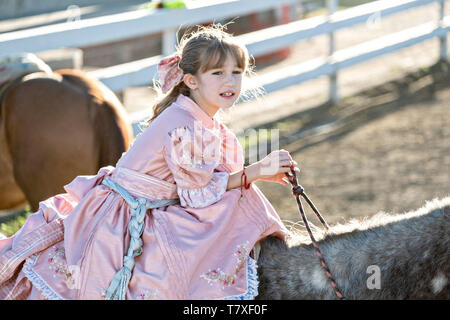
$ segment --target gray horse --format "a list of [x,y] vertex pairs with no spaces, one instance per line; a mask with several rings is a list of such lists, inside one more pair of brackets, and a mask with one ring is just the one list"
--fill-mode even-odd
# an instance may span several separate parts
[[[348,299],[450,299],[450,196],[440,200],[435,199],[416,211],[398,215],[378,214],[369,219],[359,221],[353,220],[348,224],[331,227],[329,231],[315,236],[326,262],[342,294]],[[297,232],[287,244],[275,237],[268,238],[261,243],[261,251],[258,263],[258,272],[260,284],[258,299],[338,299],[327,278],[309,238],[303,234]]]

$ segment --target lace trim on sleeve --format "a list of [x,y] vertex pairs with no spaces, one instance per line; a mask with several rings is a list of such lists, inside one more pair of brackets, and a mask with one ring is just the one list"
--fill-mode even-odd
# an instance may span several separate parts
[[178,187],[177,192],[180,198],[180,202],[181,206],[185,207],[200,208],[205,207],[214,203],[221,199],[222,195],[225,193],[227,186],[229,177],[229,173],[225,172],[213,172],[213,177],[207,185],[201,188],[190,188],[192,189]]

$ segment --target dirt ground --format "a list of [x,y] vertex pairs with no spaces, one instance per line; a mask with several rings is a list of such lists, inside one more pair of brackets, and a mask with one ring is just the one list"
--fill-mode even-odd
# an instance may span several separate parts
[[[450,77],[448,73],[449,64],[441,64],[427,70],[419,71],[406,77],[363,92],[335,107],[324,105],[318,113],[322,117],[314,116],[312,111],[302,113],[285,121],[298,122],[302,119],[317,119],[296,133],[290,133],[295,138],[279,145],[291,153],[301,169],[299,182],[325,218],[331,224],[345,222],[352,218],[370,216],[380,211],[400,213],[419,208],[428,200],[450,196]],[[301,220],[295,199],[292,195],[290,187],[264,182],[256,182],[284,220],[296,222]],[[319,123],[327,123],[323,130],[318,132],[311,130]],[[320,225],[310,209],[309,219],[316,225]]]

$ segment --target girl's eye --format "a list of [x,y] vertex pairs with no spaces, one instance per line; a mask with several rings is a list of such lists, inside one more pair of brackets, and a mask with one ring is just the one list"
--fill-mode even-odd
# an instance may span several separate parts
[[[216,71],[211,74],[215,75],[221,75],[224,73],[221,71]],[[235,74],[242,74],[242,71],[240,70],[236,70],[231,73]]]

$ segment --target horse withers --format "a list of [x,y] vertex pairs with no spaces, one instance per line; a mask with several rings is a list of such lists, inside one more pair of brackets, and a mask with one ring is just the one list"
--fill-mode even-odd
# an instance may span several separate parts
[[0,210],[8,210],[22,206],[28,201],[32,211],[37,211],[39,202],[64,191],[63,186],[79,175],[95,174],[103,166],[116,164],[122,153],[128,150],[132,137],[131,125],[123,106],[111,90],[99,81],[88,76],[83,72],[70,69],[51,71],[39,67],[31,73],[21,71],[20,76],[10,77],[8,81],[1,77],[3,68],[0,61],[0,124]]

